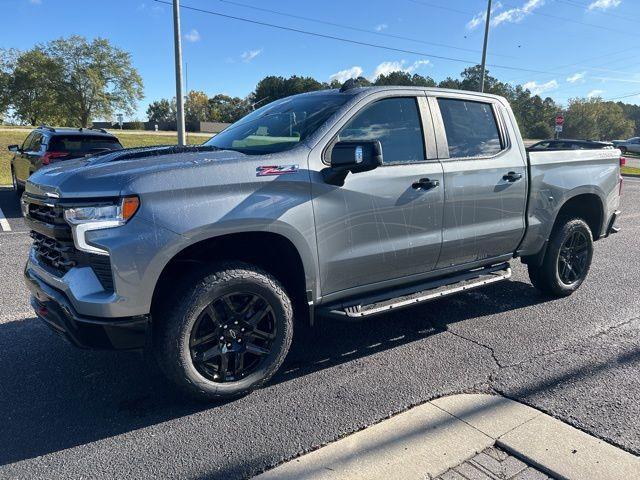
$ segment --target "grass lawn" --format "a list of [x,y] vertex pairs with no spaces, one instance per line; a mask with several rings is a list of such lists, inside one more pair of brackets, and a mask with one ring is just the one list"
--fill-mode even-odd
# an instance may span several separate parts
[[622,167],[621,171],[623,174],[640,175],[640,168],[633,167],[627,166],[623,166],[625,167]]
[[[29,132],[24,130],[13,131],[14,129],[3,127],[0,130],[0,185],[11,185],[10,167],[10,163],[13,153],[7,150],[7,146],[13,144],[17,144],[21,145]],[[175,134],[170,134],[130,132],[122,131],[124,132],[114,132],[125,148],[132,147],[159,145],[168,145],[177,143],[177,139]],[[187,140],[189,144],[200,144],[207,140],[207,136],[187,134]]]

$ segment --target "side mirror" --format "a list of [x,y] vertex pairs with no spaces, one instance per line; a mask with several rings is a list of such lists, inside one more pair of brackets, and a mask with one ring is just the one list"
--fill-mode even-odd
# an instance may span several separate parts
[[20,151],[20,149],[19,145],[9,145],[8,148],[8,150],[15,153]]
[[379,140],[367,140],[365,141],[344,141],[336,143],[330,150],[330,161],[331,167],[327,168],[322,171],[325,182],[337,186],[343,186],[348,173],[359,173],[373,170],[382,165],[382,146]]

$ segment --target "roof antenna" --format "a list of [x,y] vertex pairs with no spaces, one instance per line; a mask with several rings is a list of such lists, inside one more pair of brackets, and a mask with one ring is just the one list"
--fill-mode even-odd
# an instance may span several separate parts
[[339,91],[342,93],[352,89],[360,87],[358,79],[350,78],[344,82]]

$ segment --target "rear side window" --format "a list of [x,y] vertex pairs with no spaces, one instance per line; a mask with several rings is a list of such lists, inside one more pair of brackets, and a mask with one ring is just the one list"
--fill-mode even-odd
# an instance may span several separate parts
[[383,159],[384,163],[395,163],[425,161],[425,155],[423,135],[416,98],[402,98],[398,97],[380,100],[366,107],[345,125],[339,134],[339,141],[379,140],[382,145]]
[[439,98],[438,102],[441,112],[448,142],[450,158],[477,157],[491,156],[500,152],[503,148],[498,127],[491,104],[454,99]]
[[61,135],[50,138],[48,151],[63,152],[74,154],[83,155],[97,153],[108,150],[118,150],[122,148],[121,144],[114,138],[99,136],[77,135]]

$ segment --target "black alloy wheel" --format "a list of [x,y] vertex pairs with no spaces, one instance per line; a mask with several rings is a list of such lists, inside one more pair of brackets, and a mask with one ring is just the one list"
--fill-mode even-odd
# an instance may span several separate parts
[[589,255],[589,247],[590,243],[586,235],[581,230],[576,230],[571,233],[565,241],[560,249],[557,268],[560,279],[565,285],[570,285],[581,279],[586,269]]
[[199,316],[192,329],[189,341],[189,349],[194,366],[201,375],[209,380],[219,383],[238,381],[253,373],[270,353],[277,331],[273,310],[265,299],[254,293],[234,293],[218,297],[209,304]]

